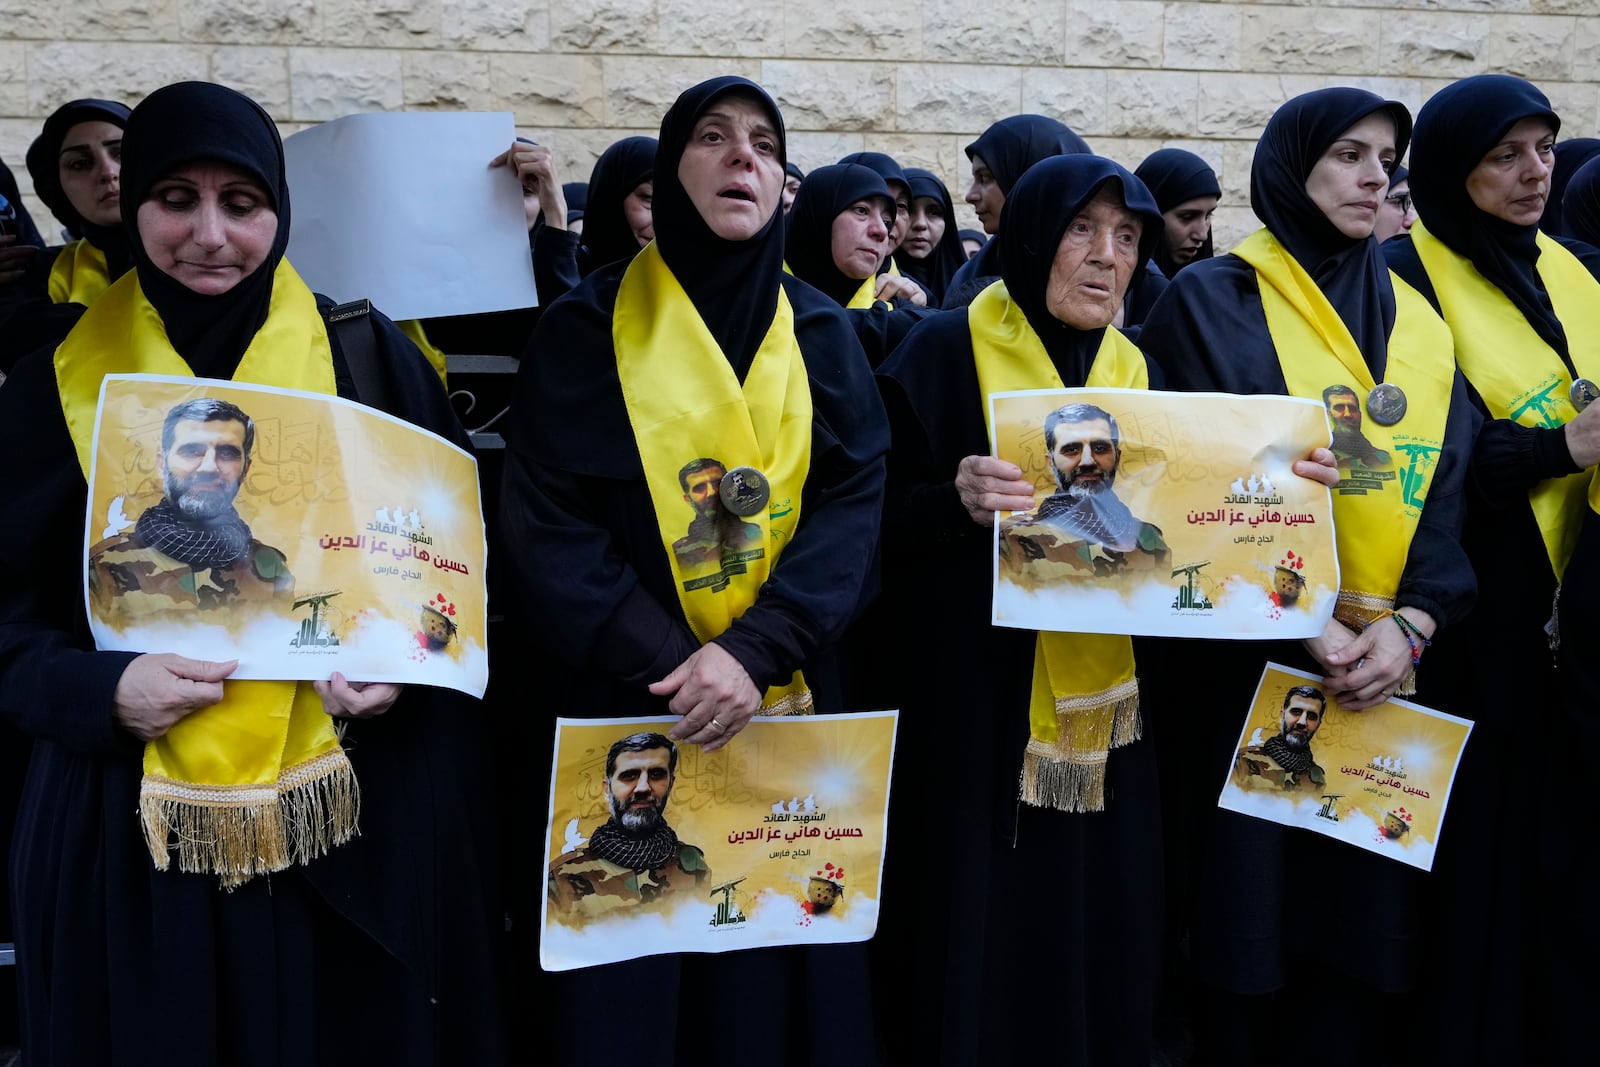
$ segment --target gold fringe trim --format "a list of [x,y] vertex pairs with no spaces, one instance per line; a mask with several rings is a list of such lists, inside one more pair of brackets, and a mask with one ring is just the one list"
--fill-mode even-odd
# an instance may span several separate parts
[[1417,689],[1417,668],[1414,667],[1397,689],[1394,695],[1403,698],[1415,696]]
[[1341,590],[1337,596],[1334,615],[1340,622],[1359,631],[1387,613],[1392,611],[1395,603],[1393,598],[1375,594]]
[[168,871],[174,850],[183,873],[218,874],[224,888],[235,888],[256,876],[304,864],[346,842],[358,832],[360,797],[354,770],[343,750],[337,749],[285,770],[276,785],[226,786],[201,785],[147,775],[140,784],[140,811],[148,849],[157,870]]
[[[1126,745],[1142,738],[1142,722],[1137,680],[1132,680],[1092,696],[1070,695],[1056,698],[1059,741],[1052,743],[1031,736],[1025,748],[1019,782],[1019,795],[1023,803],[1073,813],[1105,810],[1104,783],[1109,749]],[[1103,724],[1089,724],[1092,737],[1107,737],[1105,748],[1094,742],[1073,744],[1074,728],[1086,716],[1110,717],[1109,734]]]
[[814,713],[814,702],[811,690],[807,689],[797,693],[790,693],[772,704],[762,706],[757,713],[764,716],[786,716],[809,715]]

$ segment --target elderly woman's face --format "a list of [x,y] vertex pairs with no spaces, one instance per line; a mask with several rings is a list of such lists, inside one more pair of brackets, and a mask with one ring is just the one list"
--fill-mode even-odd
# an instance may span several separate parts
[[91,224],[106,227],[120,226],[120,165],[123,130],[107,121],[93,120],[74,124],[66,131],[58,157],[58,178],[62,191],[77,214]]
[[1110,325],[1121,306],[1121,300],[1138,262],[1142,223],[1140,217],[1126,207],[1118,193],[1104,188],[1069,223],[1053,260],[1045,294],[1047,310],[1054,318],[1077,329],[1096,329]]
[[786,174],[780,158],[782,131],[775,128],[763,105],[746,96],[731,93],[714,101],[699,117],[679,163],[678,178],[705,223],[717,236],[730,241],[744,241],[759,233],[778,208]]
[[1324,152],[1312,169],[1305,182],[1307,195],[1342,234],[1351,239],[1363,239],[1371,236],[1389,183],[1389,174],[1397,157],[1394,120],[1382,111],[1368,115],[1343,132]]
[[1486,213],[1515,225],[1533,225],[1541,218],[1550,190],[1555,132],[1544,118],[1528,118],[1520,121],[1507,132],[1498,144],[1491,148],[1467,176],[1466,189],[1475,206]]
[[198,294],[216,295],[227,292],[262,265],[271,250],[277,230],[277,217],[269,194],[248,173],[222,162],[202,161],[181,166],[156,182],[136,212],[138,235],[147,255],[156,267]]

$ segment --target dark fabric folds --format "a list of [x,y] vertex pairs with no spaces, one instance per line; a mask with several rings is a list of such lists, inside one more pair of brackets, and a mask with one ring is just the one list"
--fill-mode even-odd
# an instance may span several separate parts
[[639,185],[652,180],[658,143],[655,138],[638,136],[621,139],[609,146],[596,161],[588,186],[587,206],[582,237],[583,267],[584,274],[610,262],[631,259],[641,248],[625,216],[623,203]]

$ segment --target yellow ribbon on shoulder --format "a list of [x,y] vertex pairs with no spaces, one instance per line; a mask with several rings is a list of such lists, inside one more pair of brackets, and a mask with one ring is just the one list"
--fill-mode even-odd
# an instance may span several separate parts
[[[144,750],[140,808],[148,846],[156,868],[166,871],[175,844],[181,871],[217,874],[226,887],[309,861],[346,841],[356,832],[359,800],[354,771],[310,682],[276,681],[225,681],[223,701],[186,716]],[[193,376],[192,370],[170,344],[160,315],[144,295],[135,272],[129,271],[92,304],[54,355],[54,363],[63,409],[86,481],[90,474],[96,413],[102,379],[113,372]],[[335,383],[328,333],[311,292],[285,259],[275,273],[269,313],[238,365],[233,380],[333,395]]]
[[[619,380],[680,603],[694,635],[702,644],[722,634],[751,606],[799,523],[803,487],[810,466],[813,413],[810,387],[787,296],[780,290],[776,313],[741,385],[729,362],[653,242],[634,257],[619,286],[613,318],[613,340]],[[753,467],[768,485],[769,499],[755,514],[736,517],[714,502],[707,516],[696,509],[684,480],[686,469],[704,461],[726,472]],[[807,714],[813,710],[812,695],[798,670],[787,684],[770,688],[763,697],[761,715]]]
[[[1354,461],[1334,491],[1333,504],[1341,583],[1334,614],[1342,621],[1359,629],[1394,608],[1396,593],[1441,451],[1454,375],[1451,331],[1422,295],[1391,272],[1397,314],[1388,344],[1384,380],[1401,388],[1407,401],[1404,417],[1391,427],[1364,418],[1360,431],[1385,460],[1372,468]],[[1268,328],[1291,396],[1322,400],[1325,388],[1344,384],[1363,402],[1377,384],[1347,326],[1308,273],[1268,230],[1261,228],[1231,252],[1256,269]]]
[[79,239],[64,246],[58,254],[50,271],[47,289],[50,300],[55,303],[77,303],[87,306],[92,303],[108,289],[112,283],[104,253],[86,239]]
[[[864,279],[861,285],[845,306],[849,309],[868,309],[872,308],[876,300],[875,296],[878,279],[878,275],[874,274]],[[892,311],[892,303],[886,303]]]
[[[1576,415],[1569,393],[1573,378],[1559,355],[1538,335],[1503,291],[1481,274],[1471,262],[1432,235],[1419,220],[1410,235],[1453,332],[1456,361],[1493,416],[1527,426],[1560,427]],[[1580,376],[1600,383],[1600,285],[1580,262],[1558,242],[1541,233],[1535,238],[1540,252],[1536,267],[1568,340],[1569,354]],[[1584,511],[1584,498],[1599,513],[1598,489],[1591,471],[1542,481],[1528,493],[1555,576],[1561,579],[1575,546]]]
[[[1133,742],[1141,736],[1138,687],[1131,639],[1125,635],[1040,632],[1036,641],[1029,712],[1030,730],[1020,777],[1020,798],[1028,804],[1072,812],[1103,810],[1105,769],[1109,749]],[[1065,387],[1042,343],[1002,281],[985,288],[969,307],[969,328],[986,423],[993,441],[994,432],[987,397],[996,392]],[[1136,346],[1113,327],[1107,328],[1084,386],[1106,388],[1149,388],[1147,364]]]
[[397,328],[415,343],[448,389],[447,372],[447,358],[445,353],[431,342],[425,331],[423,324],[420,320],[411,319],[397,322]]

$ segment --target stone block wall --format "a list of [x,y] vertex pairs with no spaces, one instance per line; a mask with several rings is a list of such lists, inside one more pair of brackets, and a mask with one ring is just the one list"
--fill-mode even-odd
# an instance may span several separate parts
[[[132,102],[163,83],[210,78],[259,99],[286,133],[351,112],[385,110],[511,110],[524,134],[554,146],[566,180],[585,180],[596,154],[618,136],[655,132],[661,114],[682,87],[716,73],[744,73],[775,92],[790,127],[790,156],[807,169],[868,146],[942,175],[959,203],[969,175],[962,147],[997,117],[1030,110],[1061,117],[1102,153],[1131,166],[1164,144],[1190,148],[1217,167],[1225,194],[1217,219],[1219,248],[1249,232],[1248,172],[1255,139],[1271,111],[1296,92],[1338,83],[1364,86],[1416,107],[1438,88],[1463,75],[1497,70],[1533,78],[1549,94],[1564,119],[1563,137],[1595,134],[1600,97],[1600,0],[1276,0],[1232,2],[1161,2],[1157,0],[878,0],[792,0],[788,4],[654,0],[0,0],[0,153],[21,175],[24,152],[47,112],[73,96],[102,96]],[[28,207],[46,224],[49,215],[30,197]]]

